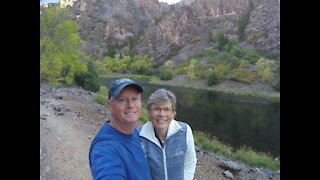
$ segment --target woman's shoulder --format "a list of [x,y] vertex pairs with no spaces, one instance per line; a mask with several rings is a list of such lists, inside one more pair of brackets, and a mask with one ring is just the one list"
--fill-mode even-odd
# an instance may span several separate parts
[[177,123],[184,128],[186,128],[190,125],[188,123],[181,121],[175,120],[176,124]]
[[[138,132],[140,135],[140,133],[143,129],[146,130],[150,129],[151,123],[149,120],[148,122],[144,123],[146,124],[140,125],[135,128]],[[152,127],[151,129],[153,129]]]

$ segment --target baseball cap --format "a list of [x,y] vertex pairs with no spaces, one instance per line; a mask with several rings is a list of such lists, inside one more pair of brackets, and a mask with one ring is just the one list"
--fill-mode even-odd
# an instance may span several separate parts
[[138,84],[134,81],[130,79],[126,78],[121,78],[116,80],[111,83],[109,92],[108,93],[108,97],[110,101],[111,97],[117,97],[123,89],[124,88],[129,85],[130,85],[136,88],[139,93],[143,92],[143,88]]

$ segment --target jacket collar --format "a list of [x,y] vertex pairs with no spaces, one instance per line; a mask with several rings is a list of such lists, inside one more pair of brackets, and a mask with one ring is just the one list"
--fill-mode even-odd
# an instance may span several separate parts
[[[154,128],[151,122],[150,121],[143,125],[143,126],[139,134],[141,136],[147,139],[156,144],[160,147],[162,147],[161,146],[157,138],[156,139]],[[167,137],[167,139],[171,136],[176,133],[180,130],[182,130],[182,128],[179,123],[175,120],[173,119],[170,124],[168,128]]]

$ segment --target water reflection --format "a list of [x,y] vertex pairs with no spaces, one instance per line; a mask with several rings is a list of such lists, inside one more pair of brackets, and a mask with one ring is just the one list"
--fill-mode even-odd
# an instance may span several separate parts
[[[187,122],[191,126],[193,130],[201,131],[215,137],[219,140],[236,148],[245,145],[255,150],[270,153],[274,156],[279,156],[280,152],[280,103],[270,102],[270,101],[247,97],[213,92],[204,90],[199,90],[191,88],[186,88],[152,84],[145,82],[140,82],[144,88],[144,93],[142,93],[142,100],[145,102],[149,95],[159,88],[165,88],[174,92],[177,97],[177,114],[176,119]],[[108,87],[110,83],[111,79],[103,79],[102,83]]]

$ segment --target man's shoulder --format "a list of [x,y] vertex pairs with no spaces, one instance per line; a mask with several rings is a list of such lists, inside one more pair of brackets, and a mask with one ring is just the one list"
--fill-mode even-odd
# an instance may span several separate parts
[[110,128],[110,127],[111,126],[106,123],[100,127],[100,129],[93,140],[91,146],[94,147],[102,147],[107,148],[111,150],[118,145],[117,139],[113,132]]

